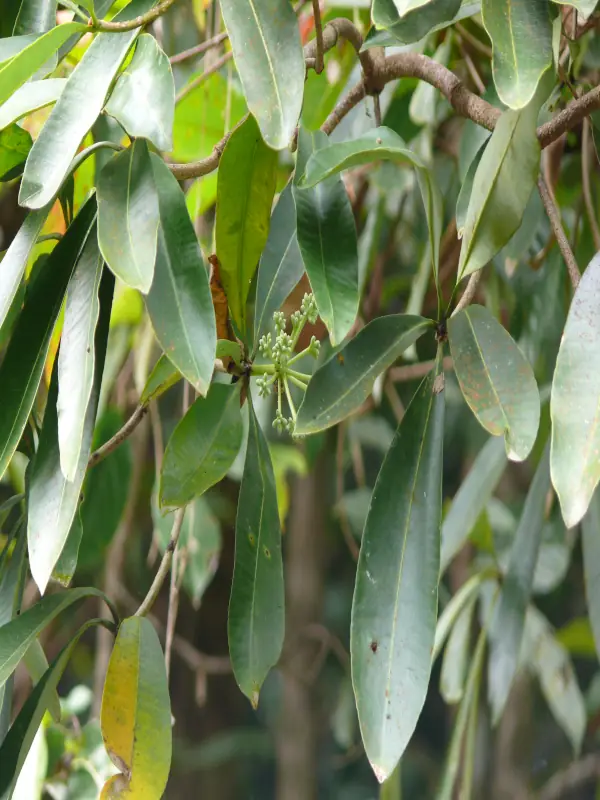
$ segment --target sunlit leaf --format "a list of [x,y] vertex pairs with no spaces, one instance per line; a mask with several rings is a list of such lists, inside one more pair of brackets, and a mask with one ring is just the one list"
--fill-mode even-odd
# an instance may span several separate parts
[[28,82],[14,92],[8,100],[0,106],[0,129],[5,128],[25,116],[57,101],[66,85],[66,79],[59,78]]

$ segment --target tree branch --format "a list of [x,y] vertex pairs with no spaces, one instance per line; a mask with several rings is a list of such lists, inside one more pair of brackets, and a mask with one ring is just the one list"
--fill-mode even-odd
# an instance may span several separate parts
[[120,430],[107,442],[91,454],[88,463],[88,468],[96,465],[122,444],[133,432],[143,419],[148,410],[148,405],[139,405]]
[[209,50],[218,46],[228,38],[228,33],[225,31],[197,45],[169,58],[171,65],[177,64],[203,54]]
[[314,68],[316,73],[319,74],[323,71],[324,66],[323,33],[320,6],[320,0],[312,0],[314,21],[316,38],[315,37],[316,45],[315,65]]
[[144,14],[127,21],[119,22],[112,22],[101,20],[95,20],[93,26],[93,30],[99,32],[127,32],[146,25],[152,23],[166,12],[176,0],[163,0],[159,4],[149,11]]
[[538,188],[541,199],[547,214],[556,239],[566,264],[573,288],[576,289],[579,282],[581,273],[563,227],[558,206],[541,174],[538,180]]
[[175,101],[177,105],[180,101],[208,79],[212,75],[221,69],[226,63],[232,59],[233,55],[233,51],[229,51],[215,61],[211,66],[189,83],[183,86],[177,95]]
[[157,572],[150,588],[145,598],[139,608],[136,612],[135,616],[146,616],[152,607],[158,596],[171,566],[174,552],[180,536],[183,524],[186,508],[184,507],[179,509],[175,513],[174,520],[170,540],[166,548]]
[[539,800],[560,800],[570,794],[575,790],[583,785],[600,779],[600,759],[597,754],[593,753],[571,764],[565,769],[552,777],[539,793]]

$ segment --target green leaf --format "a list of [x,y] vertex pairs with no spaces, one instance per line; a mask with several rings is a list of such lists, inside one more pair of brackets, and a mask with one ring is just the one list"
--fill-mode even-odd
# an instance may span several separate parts
[[593,633],[596,652],[600,657],[600,492],[595,492],[585,516],[582,521],[582,538],[585,587],[589,618]]
[[508,458],[514,461],[522,461],[529,455],[536,439],[540,416],[540,400],[538,388],[531,367],[510,335],[483,306],[471,305],[448,321],[448,334],[455,371],[465,400],[483,427],[495,436],[504,435]]
[[600,478],[600,463],[598,456],[600,445],[600,374],[598,363],[600,336],[600,322],[597,311],[600,298],[600,255],[596,255],[585,270],[573,298],[561,340],[553,378],[551,400],[552,436],[551,467],[552,481],[558,495],[565,524],[570,528],[577,524],[584,516]]
[[441,565],[440,574],[444,573],[450,563],[463,546],[494,491],[507,465],[507,458],[503,440],[494,437],[489,439],[481,450],[455,496],[449,510],[444,519],[442,530]]
[[150,401],[159,397],[170,388],[176,384],[182,377],[177,369],[164,353],[158,360],[148,378],[140,398],[140,404],[147,405]]
[[[16,540],[9,559],[9,549],[12,543],[10,539],[6,542],[0,556],[0,629],[17,616],[20,612],[22,597],[27,576],[26,553],[26,535],[23,524],[19,523],[15,536]],[[12,717],[13,682],[11,676],[0,685],[0,744],[4,739]]]
[[218,359],[231,358],[238,367],[242,367],[242,348],[238,341],[232,341],[228,339],[218,339],[215,356]]
[[99,624],[108,624],[102,620],[92,620],[85,623],[71,640],[63,649],[30,694],[14,722],[0,748],[0,760],[3,766],[0,775],[0,799],[10,800],[13,791],[27,755],[42,721],[44,715],[56,693],[57,687],[73,650],[82,635],[91,628]]
[[585,18],[589,17],[593,12],[597,6],[598,0],[553,0],[553,2],[563,5],[568,5],[574,8]]
[[119,122],[131,138],[142,137],[152,142],[158,150],[170,151],[173,147],[173,129],[175,106],[175,89],[172,71],[168,58],[160,47],[155,37],[149,34],[142,34],[138,40],[133,58],[120,75],[104,110]]
[[159,798],[163,796],[170,770],[172,749],[171,708],[164,656],[156,632],[147,618],[135,616],[124,620],[120,626],[108,667],[102,699],[101,720],[102,734],[107,752],[113,762],[122,772],[108,780],[102,792],[102,797],[118,799],[128,797]]
[[378,475],[362,540],[352,609],[351,636],[352,677],[362,736],[368,758],[378,780],[382,782],[391,774],[412,736],[424,703],[430,676],[437,612],[443,447],[444,401],[440,351],[436,368],[426,377],[409,405]]
[[57,101],[66,85],[66,78],[50,79],[33,81],[25,84],[15,91],[9,99],[0,106],[0,130],[7,127],[21,118],[35,111],[45,107]]
[[232,387],[225,384],[213,384],[206,398],[198,398],[192,405],[176,427],[166,447],[161,472],[159,501],[162,509],[182,506],[201,494],[224,477],[235,459],[242,443],[243,428],[240,407],[239,385]]
[[437,286],[438,280],[439,252],[443,221],[443,203],[440,191],[432,173],[415,153],[408,149],[402,138],[389,128],[379,127],[354,140],[332,144],[328,147],[323,147],[312,154],[306,165],[304,176],[300,182],[300,187],[311,187],[328,177],[346,169],[381,160],[414,167],[425,209],[428,227],[433,272]]
[[0,181],[8,180],[12,178],[18,167],[24,163],[29,153],[32,146],[32,139],[30,133],[16,124],[13,124],[8,127],[0,131]]
[[56,23],[56,0],[22,0],[21,4],[14,23],[13,34],[18,35],[44,33],[54,27]]
[[298,139],[298,160],[296,171],[294,194],[297,217],[297,239],[320,315],[330,334],[332,344],[340,344],[354,324],[358,310],[359,299],[358,284],[358,257],[356,228],[352,210],[345,186],[340,177],[334,176],[310,188],[301,188],[298,181],[310,156],[319,148],[327,149],[328,137],[320,131],[311,132],[301,127]]
[[268,331],[272,323],[272,314],[278,311],[304,274],[304,264],[297,240],[296,211],[291,182],[289,182],[281,194],[271,218],[269,234],[259,265],[256,294],[254,328],[254,342],[257,343],[261,336]]
[[524,213],[538,177],[541,151],[536,132],[539,103],[534,101],[520,111],[506,110],[500,118],[485,148],[474,177],[464,228],[457,281],[485,266],[508,242],[520,226]]
[[251,283],[268,236],[272,204],[276,186],[278,155],[263,142],[256,120],[250,114],[243,123],[231,134],[219,163],[217,205],[215,228],[216,251],[220,264],[220,274],[233,319],[240,329],[244,331],[246,316],[246,303]]
[[[57,413],[57,385],[60,378],[60,356],[52,377],[39,445],[31,473],[28,509],[28,546],[31,573],[41,593],[45,592],[49,580],[67,540],[80,501],[81,491],[89,459],[105,357],[114,284],[114,277],[105,269],[100,288],[100,314],[94,337],[94,349],[96,353],[92,388],[88,399],[80,412],[83,416],[80,447],[72,480],[66,478],[61,467],[61,459]],[[93,229],[90,236],[96,234]]]
[[433,330],[433,322],[422,317],[411,315],[390,315],[373,320],[367,325],[337,353],[332,356],[312,377],[299,411],[295,429],[298,434],[313,433],[335,425],[361,406],[371,392],[375,379],[396,361],[403,352],[428,330]]
[[159,218],[159,201],[154,181],[153,167],[147,143],[143,140],[135,140],[128,149],[111,158],[102,169],[97,181],[98,213],[98,240],[103,257],[114,274],[129,286],[147,294],[152,284],[156,259]]
[[492,70],[495,84],[499,97],[506,106],[513,109],[523,109],[532,99],[544,72],[551,67],[553,58],[552,47],[552,28],[547,0],[482,0],[482,17],[484,26],[492,42],[493,48]]
[[456,619],[449,635],[443,658],[440,680],[440,692],[446,704],[457,704],[463,697],[467,673],[473,614],[477,599],[476,595],[472,595]]
[[158,193],[160,218],[157,255],[152,286],[146,298],[146,304],[157,339],[171,361],[200,394],[206,395],[213,372],[216,346],[216,324],[207,271],[202,258],[196,235],[187,210],[184,196],[176,180],[162,159],[152,154],[155,186]]
[[458,196],[456,206],[456,219],[457,235],[459,239],[463,238],[473,186],[476,173],[488,142],[487,137],[476,153],[470,163]]
[[[68,287],[58,360],[58,397],[54,396],[58,418],[58,441],[61,471],[67,481],[74,482],[82,451],[86,449],[84,443],[84,433],[86,413],[92,392],[96,355],[94,338],[100,310],[99,290],[103,269],[103,262],[98,246],[96,227],[94,225],[84,246]],[[90,437],[93,431],[87,431]]]
[[0,368],[0,458],[0,478],[3,475],[16,449],[33,405],[43,370],[54,326],[75,264],[93,222],[96,211],[96,199],[92,198],[85,204],[28,289],[24,307],[19,316]]
[[87,26],[80,23],[64,23],[53,28],[42,36],[33,38],[23,37],[25,46],[16,53],[13,58],[0,64],[0,104],[4,103],[12,96],[14,92],[36,73],[39,68],[43,66],[70,37],[76,34],[81,34],[87,31]]
[[235,560],[228,619],[228,639],[232,666],[235,678],[242,691],[256,708],[258,704],[260,689],[269,671],[278,661],[283,644],[285,623],[283,569],[281,547],[281,533],[274,476],[267,442],[261,429],[249,397],[249,431],[244,469],[239,497],[235,537]]
[[[378,46],[394,46],[398,44],[407,44],[418,42],[428,34],[445,28],[451,24],[478,13],[480,9],[480,2],[460,2],[460,0],[430,0],[426,5],[409,12],[400,18],[393,0],[373,0],[371,15],[375,27],[370,30],[362,49]],[[384,28],[379,32],[377,28]]]
[[299,118],[302,105],[305,76],[305,65],[297,18],[290,3],[279,0],[250,0],[246,3],[241,3],[237,0],[221,0],[221,12],[230,38],[235,61],[249,109],[257,119],[265,143],[278,151],[287,147],[292,137]]
[[[124,33],[100,33],[85,52],[77,67],[68,78],[68,82],[34,144],[26,165],[19,193],[19,204],[32,208],[39,208],[47,204],[58,191],[84,136],[88,133],[101,111],[108,91],[128,51],[140,32],[140,28]],[[148,10],[153,4],[153,0],[134,0],[115,17],[116,21],[130,20]]]
[[[49,666],[48,662],[43,649],[38,639],[34,639],[25,653],[23,657],[23,663],[31,679],[34,686],[42,679]],[[60,699],[56,691],[51,694],[48,703],[48,710],[52,717],[54,722],[59,723],[61,719],[61,712]]]
[[0,687],[4,684],[15,669],[32,642],[40,634],[42,630],[60,614],[75,603],[89,597],[105,598],[101,591],[90,587],[67,590],[59,594],[46,596],[33,606],[0,627]]
[[490,656],[488,666],[488,694],[491,707],[493,725],[497,723],[502,715],[517,668],[525,624],[525,617],[532,591],[533,580],[541,541],[545,508],[550,487],[549,458],[549,447],[547,447],[534,476],[511,548],[507,571],[503,581],[499,600],[490,630]]
[[15,237],[12,241],[1,262],[0,275],[0,327],[4,324],[20,286],[32,250],[49,214],[50,206],[28,214]]
[[83,535],[83,527],[81,517],[81,511],[79,506],[76,513],[63,548],[52,572],[52,579],[66,588],[70,586],[77,567],[80,547]]

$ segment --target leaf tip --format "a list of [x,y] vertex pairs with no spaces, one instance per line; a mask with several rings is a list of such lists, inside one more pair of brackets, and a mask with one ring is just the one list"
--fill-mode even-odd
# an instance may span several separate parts
[[383,767],[377,764],[371,763],[372,768],[376,778],[380,784],[383,784],[388,778],[391,773],[391,770],[387,770]]
[[259,698],[259,692],[258,688],[255,688],[251,693],[249,698],[252,706],[255,711],[258,708]]

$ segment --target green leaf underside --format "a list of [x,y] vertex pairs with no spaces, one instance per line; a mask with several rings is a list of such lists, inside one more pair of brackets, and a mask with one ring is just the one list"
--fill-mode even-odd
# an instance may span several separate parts
[[200,495],[224,477],[236,457],[242,442],[243,430],[240,408],[239,384],[233,387],[223,384],[213,384],[206,398],[198,398],[190,408],[175,429],[166,447],[162,468],[160,484],[160,504],[162,508],[171,508],[184,505],[195,497]]
[[374,320],[367,325],[337,353],[315,372],[310,382],[298,414],[296,432],[300,434],[313,433],[333,426],[358,409],[370,394],[376,378],[396,361],[402,353],[428,330],[433,330],[433,322],[417,315],[389,315]]
[[177,383],[182,377],[177,369],[164,353],[158,360],[149,376],[140,398],[140,403],[145,406],[153,399],[157,398],[166,391]]
[[466,679],[467,675],[473,616],[477,599],[474,595],[458,616],[449,635],[443,658],[440,680],[440,692],[446,704],[455,704],[461,701],[464,693]]
[[185,198],[176,180],[162,159],[152,153],[154,179],[159,199],[160,223],[159,227],[157,255],[152,286],[146,298],[146,304],[157,339],[170,360],[199,393],[206,395],[213,372],[216,346],[216,324],[207,271],[203,262],[197,238],[186,207]]
[[[100,33],[91,44],[68,80],[67,84],[33,146],[26,165],[19,193],[19,203],[30,208],[39,208],[47,204],[58,191],[83,138],[91,128],[101,111],[110,86],[129,50],[141,30],[136,29],[125,33]],[[153,4],[153,0],[134,0],[114,18],[118,21],[132,19],[148,10]]]
[[238,684],[253,706],[257,706],[261,687],[269,671],[278,661],[283,644],[285,619],[284,606],[284,592],[280,524],[274,476],[268,446],[253,409],[250,403],[248,443],[238,506],[236,525],[235,561],[228,618],[228,639],[233,671]]
[[221,10],[231,43],[235,61],[249,109],[258,121],[262,136],[267,145],[277,150],[287,147],[293,135],[301,111],[305,77],[305,65],[297,18],[290,3],[277,0],[248,0],[242,4],[237,0],[221,0]]
[[552,481],[560,501],[562,514],[568,528],[577,524],[585,514],[600,478],[600,360],[600,321],[597,308],[600,297],[600,255],[596,255],[585,270],[573,298],[562,337],[553,378],[551,400],[552,436],[551,467]]
[[379,781],[384,781],[392,772],[411,738],[424,703],[430,676],[437,612],[444,406],[440,352],[436,368],[424,379],[408,408],[382,466],[373,493],[361,547],[352,610],[351,635],[352,677],[362,736],[368,758]]
[[241,330],[245,329],[246,303],[251,283],[268,236],[273,198],[275,193],[278,161],[277,154],[263,142],[256,120],[250,114],[241,125],[234,130],[225,148],[219,164],[216,220],[215,225],[216,252],[220,265],[220,276],[228,301],[232,317]]
[[541,541],[545,507],[550,486],[549,451],[547,447],[533,479],[510,551],[509,562],[490,631],[490,656],[488,664],[488,692],[494,724],[498,722],[504,709],[513,679],[516,673],[525,624],[526,613],[532,591],[533,580]]
[[590,16],[594,10],[597,4],[597,0],[552,0],[556,3],[573,7],[586,18]]
[[16,17],[13,30],[13,35],[19,35],[37,33],[43,33],[51,29],[56,24],[56,4],[55,0],[24,0],[21,4]]
[[526,106],[533,97],[542,75],[552,65],[552,29],[547,0],[482,0],[482,17],[485,28],[493,44],[493,59],[492,66],[495,86],[503,103],[510,108],[520,109]]
[[371,14],[374,25],[378,28],[386,30],[397,43],[407,44],[419,41],[431,31],[443,26],[452,22],[459,12],[461,5],[461,0],[430,0],[404,12],[401,17],[394,0],[373,0],[373,4]]
[[128,149],[110,159],[99,174],[97,185],[98,207],[98,240],[103,257],[114,274],[128,285],[147,294],[152,284],[156,258],[159,217],[159,202],[154,180],[153,166],[147,143],[143,140],[135,140]]
[[504,435],[509,459],[522,462],[528,456],[536,439],[540,416],[540,401],[538,388],[530,365],[508,333],[484,307],[473,305],[451,318],[448,324],[448,335],[456,373],[464,398],[479,421],[493,436]]
[[55,248],[42,269],[28,287],[27,298],[16,324],[0,368],[0,458],[0,477],[2,477],[16,449],[30,413],[41,378],[52,333],[75,263],[93,222],[96,211],[95,198],[91,198],[81,210],[65,235]]
[[0,106],[0,129],[5,128],[25,116],[57,101],[66,85],[66,79],[56,78],[29,82],[20,87],[7,101]]

